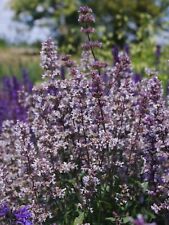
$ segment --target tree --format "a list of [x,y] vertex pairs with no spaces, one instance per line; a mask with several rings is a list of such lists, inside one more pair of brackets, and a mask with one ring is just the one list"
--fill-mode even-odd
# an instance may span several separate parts
[[70,43],[74,41],[77,46],[77,41],[79,41],[79,37],[77,34],[77,14],[76,12],[78,7],[83,4],[86,4],[93,8],[93,10],[96,16],[99,27],[100,36],[104,35],[112,40],[116,44],[122,47],[128,42],[132,41],[139,42],[143,40],[144,38],[149,36],[152,32],[156,31],[161,27],[162,23],[162,19],[169,6],[169,0],[104,0],[100,1],[86,0],[16,0],[11,0],[11,6],[15,13],[17,19],[19,19],[32,26],[34,25],[36,21],[43,18],[47,18],[53,21],[53,23],[50,28],[52,33],[57,36],[60,45],[64,45],[67,39]]

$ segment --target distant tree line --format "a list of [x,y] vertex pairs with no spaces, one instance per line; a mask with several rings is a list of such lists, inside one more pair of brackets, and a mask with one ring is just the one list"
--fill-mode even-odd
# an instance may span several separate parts
[[127,42],[141,42],[143,39],[148,37],[162,28],[164,24],[163,19],[169,7],[169,0],[100,0],[62,0],[11,0],[11,7],[15,12],[16,19],[20,20],[32,26],[33,26],[37,20],[47,18],[53,21],[50,26],[51,31],[51,35],[56,36],[60,46],[63,46],[67,42],[73,46],[80,41],[80,36],[77,31],[77,26],[80,27],[77,23],[77,9],[81,5],[89,5],[95,13],[97,19],[96,22],[99,21],[99,25],[97,22],[98,33],[101,38],[111,39],[112,42],[122,48]]

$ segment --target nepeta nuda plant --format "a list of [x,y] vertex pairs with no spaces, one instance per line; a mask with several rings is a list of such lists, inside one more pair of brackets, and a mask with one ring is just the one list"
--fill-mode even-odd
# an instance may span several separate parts
[[[44,70],[44,81],[33,88],[32,94],[27,97],[25,105],[28,109],[28,121],[18,121],[15,125],[14,121],[7,121],[3,124],[3,128],[0,138],[0,174],[1,178],[0,187],[0,203],[9,203],[13,209],[26,205],[30,205],[34,224],[75,224],[77,216],[81,216],[81,223],[100,224],[111,224],[107,218],[116,215],[119,219],[130,215],[134,216],[147,210],[151,214],[155,213],[161,215],[169,211],[169,193],[168,189],[169,181],[168,173],[169,123],[169,108],[163,97],[161,84],[157,77],[152,75],[149,79],[144,79],[137,83],[132,80],[132,70],[129,58],[126,54],[119,54],[119,61],[112,67],[99,60],[96,55],[96,49],[102,47],[101,42],[92,40],[92,33],[96,31],[92,26],[95,20],[91,9],[85,6],[79,9],[79,21],[82,25],[81,31],[86,34],[87,40],[82,46],[83,51],[80,62],[73,61],[70,56],[60,56],[52,40],[48,40],[42,44],[41,59],[41,65]],[[64,79],[61,72],[62,67],[66,68]]]

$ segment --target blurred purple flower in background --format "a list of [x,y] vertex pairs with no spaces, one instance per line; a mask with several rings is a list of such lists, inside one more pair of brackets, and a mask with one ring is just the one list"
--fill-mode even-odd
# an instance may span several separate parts
[[2,85],[0,89],[0,130],[4,120],[12,120],[16,121],[18,120],[25,121],[27,116],[27,110],[21,103],[19,99],[19,91],[25,90],[28,94],[29,93],[32,91],[32,82],[30,81],[28,71],[25,69],[23,69],[22,72],[22,80],[17,79],[16,76],[7,76],[3,77],[2,81]]
[[136,83],[141,81],[141,75],[137,73],[134,73],[133,77],[133,81]]
[[119,48],[115,45],[113,45],[112,50],[113,59],[114,65],[118,62],[119,62]]
[[155,62],[157,66],[160,62],[161,52],[161,45],[158,45],[157,43],[155,53],[155,57],[156,61]]
[[146,223],[146,222],[143,216],[142,215],[138,215],[136,219],[134,221],[133,219],[133,224],[136,225],[156,225],[156,223]]

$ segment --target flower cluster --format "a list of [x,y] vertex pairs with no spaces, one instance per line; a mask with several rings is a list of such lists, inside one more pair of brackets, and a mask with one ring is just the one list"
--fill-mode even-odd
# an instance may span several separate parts
[[[33,88],[32,92],[25,100],[25,106],[28,110],[28,121],[6,121],[3,125],[0,141],[0,203],[6,202],[14,207],[22,205],[31,205],[34,224],[51,224],[55,222],[59,224],[73,224],[78,215],[82,215],[84,224],[109,224],[105,218],[112,216],[113,211],[120,217],[124,217],[129,213],[133,216],[146,210],[162,215],[169,211],[169,166],[168,162],[169,156],[169,108],[164,98],[160,81],[155,75],[135,83],[132,77],[133,75],[129,57],[125,54],[120,54],[114,67],[110,66],[96,58],[95,48],[100,46],[97,41],[92,41],[91,34],[95,31],[90,27],[94,20],[92,10],[87,7],[81,7],[79,11],[79,21],[83,26],[82,31],[87,35],[87,39],[80,62],[74,62],[70,56],[59,57],[53,41],[50,39],[42,45],[41,64],[45,72],[45,80]],[[64,65],[67,79],[62,78],[61,70]],[[139,217],[137,221],[142,221]]]
[[2,204],[0,208],[0,221],[2,225],[8,225],[6,224],[13,225],[33,225],[32,221],[31,223],[31,218],[32,216],[29,210],[29,207],[25,206],[17,210],[11,210],[9,206],[6,204]]

